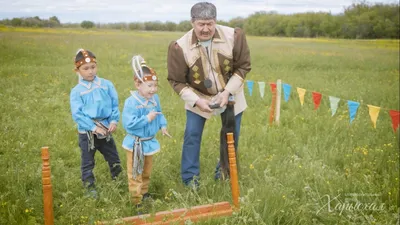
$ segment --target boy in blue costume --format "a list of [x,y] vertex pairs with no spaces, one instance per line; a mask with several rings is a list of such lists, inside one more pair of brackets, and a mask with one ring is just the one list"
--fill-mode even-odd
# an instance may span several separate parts
[[97,149],[103,155],[109,166],[112,179],[115,179],[121,172],[120,160],[115,143],[111,134],[116,130],[120,115],[118,107],[118,96],[113,84],[108,80],[98,77],[97,72],[97,64],[95,55],[89,50],[80,49],[77,53],[74,60],[75,67],[75,71],[79,76],[79,83],[71,90],[70,97],[70,101],[72,117],[78,126],[79,138],[79,145],[81,149],[81,178],[84,185],[89,190],[89,194],[96,198],[97,194],[95,187],[95,178],[93,172],[95,164],[95,154]]
[[156,133],[161,129],[163,135],[170,136],[166,128],[167,122],[161,111],[161,107],[159,97],[156,93],[158,88],[158,78],[154,70],[147,66],[145,60],[140,56],[134,56],[132,59],[134,74],[134,80],[137,91],[131,91],[131,96],[126,99],[122,115],[122,124],[127,133],[122,144],[123,148],[127,150],[127,170],[129,189],[133,203],[140,207],[140,203],[147,198],[151,197],[148,192],[152,167],[152,156],[160,150],[160,145],[158,141],[155,137]]

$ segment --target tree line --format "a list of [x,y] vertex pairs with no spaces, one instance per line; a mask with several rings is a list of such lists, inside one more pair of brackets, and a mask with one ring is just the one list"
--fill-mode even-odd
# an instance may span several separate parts
[[[312,37],[347,38],[367,39],[386,38],[399,39],[400,31],[399,16],[400,8],[398,3],[386,4],[380,3],[370,4],[366,2],[358,2],[344,8],[344,12],[336,15],[326,12],[310,12],[285,15],[274,12],[260,11],[250,15],[246,18],[240,17],[234,18],[228,21],[219,20],[217,24],[226,25],[232,27],[239,27],[245,30],[247,34],[259,36],[303,37]],[[189,20],[182,21],[178,23],[170,22],[151,21],[145,22],[95,23],[91,21],[83,21],[80,23],[67,23],[61,24],[58,18],[54,16],[46,20],[38,17],[18,18],[0,20],[0,24],[8,26],[41,27],[48,27],[87,28],[132,30],[151,31],[187,31],[192,28]]]
[[0,25],[3,25],[17,27],[51,27],[49,28],[57,27],[61,27],[62,25],[59,19],[55,16],[53,16],[48,19],[42,19],[37,16],[33,17],[21,18],[17,18],[0,20]]

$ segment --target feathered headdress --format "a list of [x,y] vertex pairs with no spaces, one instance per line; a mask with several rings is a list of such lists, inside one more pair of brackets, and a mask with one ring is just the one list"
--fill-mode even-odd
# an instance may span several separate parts
[[[141,81],[141,82],[150,81],[157,81],[158,79],[158,78],[155,71],[151,68],[146,65],[146,61],[144,60],[142,56],[138,55],[134,55],[132,59],[132,66],[134,73],[134,77]],[[143,68],[146,68],[151,72],[148,74],[143,73]]]
[[[75,68],[79,68],[82,65],[87,63],[94,62],[96,63],[96,58],[93,53],[88,50],[83,49],[79,49],[76,53],[75,59],[74,60]],[[82,57],[79,56],[79,60],[77,60],[78,58],[78,54],[81,53],[82,55]]]

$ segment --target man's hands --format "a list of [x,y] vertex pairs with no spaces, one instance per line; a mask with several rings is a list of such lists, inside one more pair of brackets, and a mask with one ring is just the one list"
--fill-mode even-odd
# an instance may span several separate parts
[[206,112],[212,112],[212,109],[208,106],[212,103],[209,100],[200,98],[196,101],[195,105],[196,103],[196,105],[201,111]]
[[223,107],[228,104],[228,99],[230,94],[228,91],[224,90],[224,91],[217,94],[214,98],[213,103],[210,101],[206,99],[201,99],[203,98],[198,99],[195,104],[201,111],[206,112],[211,112],[214,110],[210,108],[210,105],[214,105],[214,103],[219,103],[220,108],[221,107]]
[[219,102],[220,103],[220,107],[225,107],[223,106],[227,105],[229,96],[230,94],[227,90],[223,90],[225,91],[219,93],[216,97],[215,102]]

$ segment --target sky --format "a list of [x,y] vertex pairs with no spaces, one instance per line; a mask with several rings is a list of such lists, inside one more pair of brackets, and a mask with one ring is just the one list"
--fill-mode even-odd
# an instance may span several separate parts
[[[47,19],[52,16],[57,16],[61,23],[79,23],[84,20],[89,20],[98,23],[127,22],[160,21],[163,22],[169,21],[177,23],[181,21],[190,19],[190,10],[191,6],[200,1],[186,0],[81,0],[15,0],[11,1],[7,0],[0,0],[0,19],[19,17],[27,17],[38,16],[43,19]],[[252,14],[259,11],[275,11],[281,14],[288,14],[304,12],[330,12],[333,14],[343,13],[345,7],[350,6],[356,0],[208,0],[217,6],[217,19],[227,21],[236,17],[247,17]],[[397,3],[397,0],[368,0],[367,3]]]

